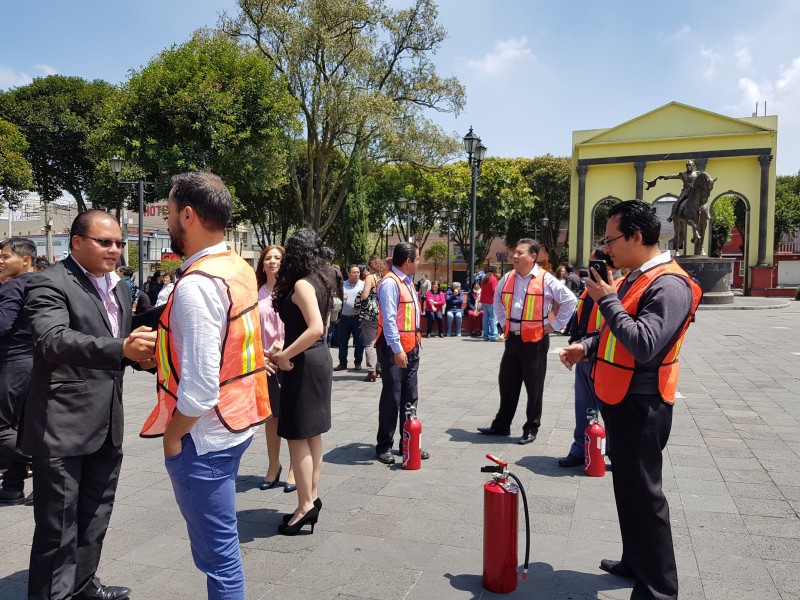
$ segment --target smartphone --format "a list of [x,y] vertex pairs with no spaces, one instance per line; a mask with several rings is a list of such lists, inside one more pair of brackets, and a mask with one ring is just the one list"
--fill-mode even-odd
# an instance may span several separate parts
[[[590,269],[593,268],[597,271],[601,278],[608,284],[610,284],[610,282],[607,265],[605,261],[601,260],[590,260],[589,265]],[[591,277],[591,270],[590,275]]]

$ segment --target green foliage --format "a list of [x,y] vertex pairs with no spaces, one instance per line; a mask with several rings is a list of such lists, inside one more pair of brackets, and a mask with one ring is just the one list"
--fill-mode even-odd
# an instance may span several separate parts
[[344,246],[341,254],[345,264],[365,264],[368,258],[368,242],[367,238],[368,230],[367,185],[362,172],[362,160],[356,157],[354,163],[351,179],[351,189],[344,207],[343,218],[338,221],[344,226]]
[[714,203],[713,208],[712,228],[710,242],[710,255],[713,257],[720,257],[724,246],[730,241],[730,232],[736,224],[736,215],[735,206],[737,202],[743,203],[737,196],[723,196]]
[[[447,261],[449,250],[446,243],[442,241],[435,241],[424,252],[424,258],[426,262],[432,262],[434,265],[434,272],[433,281],[437,281],[437,272],[439,266]],[[451,251],[450,256],[451,260],[455,259]]]
[[99,134],[98,142],[124,155],[157,185],[157,191],[162,197],[166,194],[169,177],[173,174],[192,170],[211,171],[219,175],[236,196],[238,213],[257,212],[267,192],[280,184],[285,175],[287,134],[295,127],[296,103],[285,91],[285,84],[275,73],[273,68],[256,54],[223,37],[198,32],[190,42],[165,50],[140,71],[134,73],[110,107],[107,126]]
[[183,263],[183,259],[162,259],[159,264],[159,269],[162,275],[167,274],[174,275],[177,270]]
[[[424,114],[428,109],[456,113],[464,107],[464,89],[456,79],[439,77],[429,56],[437,50],[447,33],[436,21],[437,10],[433,0],[414,0],[409,8],[395,9],[378,0],[239,0],[239,15],[221,19],[224,32],[248,41],[284,78],[287,90],[300,105],[306,139],[305,179],[290,167],[290,176],[303,225],[314,228],[325,238],[348,198],[356,158],[424,165],[438,164],[459,150],[458,141],[448,136]],[[334,155],[341,153],[344,160],[340,169],[334,163]]]
[[138,249],[138,242],[134,242],[128,241],[127,247],[128,257],[128,266],[136,273],[138,273],[139,264]]
[[800,227],[800,172],[796,175],[788,176],[777,176],[776,181],[775,218],[775,248],[780,243],[781,237],[791,234]]
[[63,189],[76,198],[79,211],[85,211],[87,207],[84,193],[95,171],[95,163],[90,155],[87,139],[90,133],[99,127],[101,119],[101,107],[114,93],[114,88],[108,83],[98,80],[89,82],[81,78],[54,75],[36,79],[31,84],[0,94],[0,116],[15,124],[25,136],[29,144],[26,156],[32,167],[34,187],[44,202],[52,201],[61,196]]
[[33,185],[31,173],[31,166],[24,155],[29,146],[25,137],[16,126],[0,117],[0,200],[12,209],[16,208],[21,200],[25,190],[30,189]]
[[797,287],[795,295],[794,300],[800,300],[800,287]]

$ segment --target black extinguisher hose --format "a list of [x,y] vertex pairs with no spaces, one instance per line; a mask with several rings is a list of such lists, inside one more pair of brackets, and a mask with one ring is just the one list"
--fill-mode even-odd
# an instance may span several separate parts
[[526,533],[525,562],[522,576],[522,580],[526,582],[529,563],[530,543],[530,531],[529,512],[527,499],[523,485],[517,476],[509,472],[508,476],[514,480],[519,488],[522,495],[525,519]]

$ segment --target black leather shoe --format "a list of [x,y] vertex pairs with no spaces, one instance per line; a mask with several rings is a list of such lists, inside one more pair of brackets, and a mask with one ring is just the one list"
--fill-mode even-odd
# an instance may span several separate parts
[[0,504],[9,505],[19,505],[25,503],[26,500],[25,495],[23,490],[8,490],[3,487],[0,491]]
[[384,464],[390,465],[395,463],[395,458],[391,451],[387,451],[381,454],[376,453],[376,457],[378,461]]
[[486,435],[503,436],[507,437],[510,436],[510,431],[500,431],[495,429],[491,427],[478,427],[477,429],[479,433]]
[[422,460],[426,460],[430,458],[430,454],[426,451],[425,450],[421,450],[420,452],[421,458]]
[[628,578],[635,578],[633,571],[626,565],[619,561],[608,559],[602,559],[600,565],[600,569],[617,576]]
[[525,445],[531,443],[536,440],[537,434],[529,432],[523,432],[522,436],[518,442],[521,445]]
[[130,588],[119,586],[101,586],[94,595],[90,596],[89,600],[126,600],[129,596],[131,592]]
[[558,466],[564,468],[568,468],[575,467],[581,465],[582,467],[585,463],[585,458],[570,454],[566,455],[568,456],[558,459]]

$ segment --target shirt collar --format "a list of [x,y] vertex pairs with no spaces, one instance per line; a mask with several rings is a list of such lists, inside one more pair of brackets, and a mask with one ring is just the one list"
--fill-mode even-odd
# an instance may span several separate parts
[[108,272],[100,277],[98,277],[87,271],[76,258],[72,253],[71,256],[72,260],[78,265],[81,270],[87,277],[91,281],[100,279],[105,278],[108,284],[108,289],[109,291],[113,290],[118,281],[120,281],[120,278],[115,271]]
[[228,252],[227,242],[223,241],[215,245],[203,249],[197,252],[185,260],[178,270],[179,275],[183,273],[196,261],[205,256],[212,254],[218,254]]
[[536,262],[531,271],[527,274],[523,275],[519,272],[516,272],[516,276],[522,279],[525,279],[532,275],[533,277],[537,277],[538,276],[539,266]]
[[411,275],[407,275],[398,269],[393,265],[392,268],[393,272],[403,281],[408,285],[410,285],[413,283],[413,279]]
[[658,265],[667,263],[672,260],[671,252],[668,250],[664,252],[646,262],[637,269],[631,272],[628,277],[628,281],[631,282],[635,281],[642,273]]

